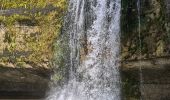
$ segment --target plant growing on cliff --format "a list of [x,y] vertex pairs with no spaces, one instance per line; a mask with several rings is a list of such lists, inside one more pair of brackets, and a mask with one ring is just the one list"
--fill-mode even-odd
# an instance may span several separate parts
[[[39,66],[44,66],[43,64],[52,59],[53,57],[53,43],[54,41],[57,37],[59,35],[63,20],[63,17],[67,8],[67,1],[65,0],[1,0],[0,3],[0,8],[3,10],[9,10],[27,9],[22,14],[18,13],[13,13],[9,15],[0,15],[0,23],[4,25],[5,32],[4,37],[5,35],[4,44],[4,50],[6,49],[5,48],[13,55],[5,58],[9,59],[13,59],[11,57],[15,56],[15,60],[14,64],[18,62],[27,62]],[[46,12],[47,6],[48,6],[52,7],[57,9],[53,10]],[[30,13],[29,10],[31,11],[38,10],[33,13]],[[45,11],[39,10],[40,9],[44,9],[45,7]],[[42,62],[42,65],[38,65],[36,64],[41,64]],[[9,60],[4,60],[7,61],[11,61]]]

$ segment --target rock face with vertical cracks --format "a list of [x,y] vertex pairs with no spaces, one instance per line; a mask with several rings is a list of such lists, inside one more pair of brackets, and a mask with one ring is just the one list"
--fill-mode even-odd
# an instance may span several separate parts
[[[169,62],[170,50],[170,0],[140,0],[140,7],[141,5],[140,11],[140,15],[138,14],[137,5],[137,0],[122,0],[122,15],[121,19],[122,23],[121,22],[122,34],[122,49],[121,53],[122,61],[122,72],[123,88],[124,98],[126,98],[126,100],[138,100],[142,96],[143,100],[169,100],[170,98],[170,73],[170,69],[169,71],[170,63]],[[140,38],[139,35],[139,26],[138,28],[139,23],[138,16],[140,16],[140,26],[141,24],[140,31]],[[140,87],[141,79],[143,82],[141,89],[140,91]],[[140,78],[140,72],[142,72],[142,78]],[[138,39],[141,39],[141,43],[142,45],[140,47],[140,40]],[[140,71],[140,66],[142,69],[142,71]]]
[[[170,22],[169,11],[170,9],[169,4],[169,0],[140,0],[140,15],[138,14],[137,5],[137,0],[122,0],[122,25],[121,23],[122,31],[122,59],[126,60],[128,59],[129,60],[140,59],[140,58],[144,59],[157,57],[168,56],[170,55]],[[138,16],[140,16],[140,26],[141,24],[140,31],[140,38],[139,35],[139,23]],[[140,44],[140,39],[141,41],[141,47]],[[142,54],[141,55],[141,56],[138,55]]]
[[48,85],[50,82],[50,75],[51,71],[50,70],[38,69],[30,69],[28,68],[24,69],[16,68],[0,67],[0,99],[6,99],[4,98],[10,99],[8,98],[15,99],[26,99],[30,98],[31,99],[35,99],[44,98],[45,96],[46,91],[49,89]]

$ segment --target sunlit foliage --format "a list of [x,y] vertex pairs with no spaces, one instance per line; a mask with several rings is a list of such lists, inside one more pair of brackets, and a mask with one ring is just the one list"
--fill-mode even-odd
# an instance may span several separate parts
[[[63,17],[66,11],[67,7],[67,1],[65,0],[0,0],[0,11],[4,10],[8,10],[20,8],[30,10],[37,9],[42,9],[50,5],[51,6],[57,9],[55,10],[49,11],[49,12],[45,14],[41,12],[31,13],[24,12],[24,14],[19,14],[15,13],[10,15],[11,16],[5,15],[0,15],[0,24],[3,24],[4,27],[5,25],[6,33],[4,41],[5,46],[4,50],[7,50],[12,55],[7,57],[2,57],[0,58],[0,62],[8,63],[11,62],[17,66],[21,66],[23,64],[27,62],[34,64],[39,64],[46,61],[46,60],[50,61],[53,57],[53,43],[55,39],[56,39],[60,32],[61,27],[63,22]],[[23,31],[22,34],[22,38],[24,39],[18,39],[21,34],[21,30],[24,30],[24,27],[27,27],[34,28],[35,32],[36,33],[32,33],[23,35]],[[30,52],[29,56],[19,55],[21,56],[15,56],[15,51],[24,52]],[[19,28],[16,28],[18,25],[23,27]],[[23,22],[26,21],[26,23]]]

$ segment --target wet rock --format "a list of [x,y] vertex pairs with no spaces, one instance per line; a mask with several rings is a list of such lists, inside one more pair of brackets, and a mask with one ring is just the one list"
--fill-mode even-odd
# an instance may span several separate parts
[[[126,1],[128,0],[122,0],[122,20],[121,18],[122,23],[121,26],[122,30],[121,41],[123,46],[121,46],[122,48],[122,59],[131,60],[140,59],[141,56],[143,59],[148,58],[158,57],[170,55],[170,52],[167,52],[169,47],[168,44],[170,44],[170,40],[169,42],[170,37],[169,32],[170,34],[168,23],[170,23],[170,17],[168,16],[169,8],[169,0],[140,0],[140,15],[138,11],[137,0],[132,0]],[[140,17],[140,22],[139,19],[139,15]],[[139,33],[139,28],[140,28],[140,32]],[[127,49],[128,47],[128,51],[127,53]],[[139,26],[140,23],[140,27]]]
[[45,94],[49,88],[48,85],[50,82],[50,76],[51,72],[50,70],[42,69],[24,68],[23,69],[19,68],[18,68],[0,67],[0,99],[4,99],[6,98],[11,99],[9,98],[22,99],[26,99],[30,98],[31,99],[35,99],[44,98],[45,96]]
[[[122,64],[122,72],[123,90],[125,100],[132,100],[132,98],[135,100],[139,100],[141,96],[143,99],[144,100],[169,100],[170,98],[170,57],[164,57],[160,58],[157,58],[141,60],[125,61]],[[140,66],[141,68],[143,70],[140,70]],[[142,77],[139,76],[141,75]]]

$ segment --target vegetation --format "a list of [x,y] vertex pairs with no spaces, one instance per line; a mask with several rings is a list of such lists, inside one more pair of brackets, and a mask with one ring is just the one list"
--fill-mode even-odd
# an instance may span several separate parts
[[30,9],[35,8],[44,8],[46,6],[51,4],[52,5],[56,7],[58,7],[62,9],[65,9],[66,7],[66,2],[67,4],[66,0],[1,0],[0,3],[1,10],[2,9],[18,8],[20,7],[24,8],[22,7]]
[[[58,36],[59,35],[63,20],[63,17],[67,8],[67,1],[65,0],[1,0],[0,2],[0,6],[1,10],[8,10],[15,9],[22,8],[30,10],[42,9],[50,5],[51,6],[56,8],[56,10],[53,10],[47,13],[38,12],[34,13],[23,12],[25,13],[23,14],[19,14],[15,13],[11,15],[0,15],[0,19],[1,29],[5,31],[2,45],[3,49],[0,60],[0,62],[7,63],[12,63],[21,67],[23,67],[23,64],[27,64],[26,63],[35,65],[35,67],[38,66],[49,66],[49,62],[52,58],[53,52],[53,43],[54,41]],[[38,64],[42,64],[43,65],[38,65]]]

